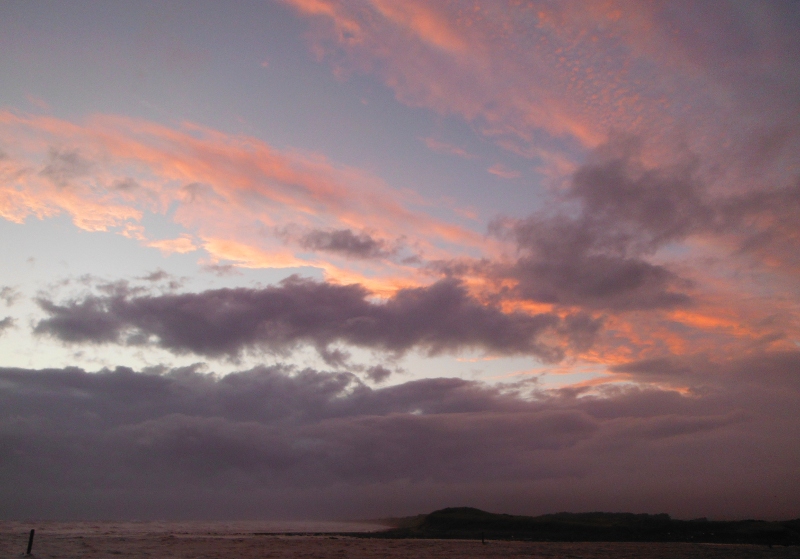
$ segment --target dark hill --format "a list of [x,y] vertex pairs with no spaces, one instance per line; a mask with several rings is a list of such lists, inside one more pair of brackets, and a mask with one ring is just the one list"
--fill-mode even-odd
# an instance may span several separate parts
[[442,509],[428,514],[394,520],[394,528],[369,535],[373,537],[404,538],[514,539],[533,541],[656,541],[800,545],[800,519],[778,522],[751,520],[734,521],[676,520],[665,514],[604,513],[600,512],[551,514],[534,517],[492,513],[468,507]]

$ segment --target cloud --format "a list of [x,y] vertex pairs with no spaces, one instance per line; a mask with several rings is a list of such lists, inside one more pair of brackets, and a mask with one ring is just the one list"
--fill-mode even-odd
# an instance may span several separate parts
[[[342,3],[332,0],[310,3],[303,0],[288,0],[300,13],[313,17],[320,23],[315,29],[315,49],[329,54],[337,67],[377,72],[394,91],[401,101],[413,106],[425,106],[443,114],[457,114],[471,121],[478,121],[487,133],[496,135],[529,136],[529,127],[541,127],[558,134],[575,134],[584,139],[599,137],[575,113],[571,115],[564,101],[547,90],[562,89],[569,77],[553,76],[553,72],[536,72],[535,79],[531,75],[530,68],[546,68],[549,62],[558,68],[557,55],[523,35],[523,30],[536,29],[536,17],[527,10],[498,10],[486,5],[474,11],[461,3],[433,8],[422,2],[407,2],[402,8],[392,7],[387,2]],[[515,39],[517,35],[526,48],[507,49],[503,38]]]
[[[689,304],[692,298],[684,291],[692,285],[663,265],[650,263],[645,259],[666,242],[684,237],[693,229],[692,225],[706,219],[704,207],[697,203],[698,190],[691,175],[683,170],[661,176],[661,171],[643,172],[633,179],[628,173],[630,153],[621,158],[587,164],[576,172],[565,198],[561,202],[562,212],[546,214],[542,212],[520,220],[496,221],[492,228],[495,232],[509,234],[516,242],[522,254],[517,261],[501,272],[517,280],[516,293],[523,298],[541,302],[620,310],[670,307]],[[570,214],[570,203],[576,208]]]
[[[800,122],[795,107],[800,75],[794,60],[800,44],[790,29],[800,16],[789,2],[746,8],[729,1],[706,6],[681,1],[665,4],[618,1],[596,4],[579,1],[526,3],[500,6],[490,2],[452,2],[434,8],[415,0],[402,10],[387,9],[384,2],[285,1],[312,23],[310,34],[315,54],[325,56],[339,76],[358,71],[380,77],[402,103],[461,118],[508,151],[552,165],[551,192],[542,209],[529,217],[495,221],[496,238],[516,244],[516,254],[502,245],[478,256],[462,254],[424,259],[424,268],[461,277],[477,292],[504,299],[508,307],[530,305],[576,308],[608,320],[593,349],[606,348],[615,362],[647,348],[649,356],[692,351],[707,343],[738,351],[768,339],[798,339],[796,321],[771,294],[793,292],[800,268],[798,256]],[[411,15],[427,7],[431,15],[427,26]],[[430,149],[449,150],[429,138]]]
[[521,176],[520,172],[506,167],[503,164],[497,163],[488,168],[487,171],[491,174],[501,178],[510,180],[518,178]]
[[435,152],[448,154],[468,159],[473,159],[478,156],[471,154],[462,148],[436,139],[431,137],[422,138],[422,140],[428,148]]
[[433,354],[471,348],[502,354],[529,354],[548,361],[562,359],[569,344],[589,345],[599,325],[591,319],[563,318],[555,314],[506,313],[494,305],[482,303],[471,296],[458,280],[442,280],[428,287],[401,289],[385,302],[372,302],[368,291],[360,285],[336,285],[291,277],[278,285],[261,289],[218,289],[198,293],[147,295],[131,293],[122,288],[62,304],[41,298],[38,304],[50,316],[36,324],[35,333],[74,343],[154,343],[171,351],[213,356],[235,356],[245,349],[262,349],[274,352],[287,351],[299,344],[309,344],[327,356],[331,344],[340,343],[398,354],[417,348]]
[[769,121],[767,138],[791,121],[791,144],[798,147],[800,126],[794,107],[800,79],[795,62],[800,46],[792,31],[800,19],[796,7],[790,1],[744,7],[730,0],[704,6],[691,2],[648,3],[616,0],[599,4],[576,0],[553,3],[544,0],[499,6],[495,2],[458,0],[434,7],[421,0],[408,0],[400,9],[382,1],[283,0],[313,22],[311,34],[315,54],[326,56],[339,74],[356,71],[378,75],[403,103],[459,116],[509,150],[535,158],[544,141],[556,139],[595,148],[616,131],[664,137],[681,128],[691,132],[692,143],[706,152],[736,157],[735,152],[748,149],[760,126]]
[[49,104],[44,100],[35,96],[30,94],[26,94],[25,99],[32,105],[41,110],[45,111],[49,111],[51,108]]
[[[65,212],[79,228],[94,231],[115,231],[168,253],[203,249],[213,263],[225,264],[226,260],[245,267],[318,266],[335,279],[365,279],[368,275],[373,283],[412,285],[419,282],[414,271],[418,266],[403,254],[392,260],[396,246],[383,246],[384,239],[408,238],[419,258],[440,257],[450,251],[481,253],[487,244],[482,234],[442,220],[420,209],[429,203],[410,192],[391,188],[369,172],[328,161],[323,155],[278,150],[254,138],[228,135],[188,123],[178,129],[120,116],[95,116],[80,124],[50,117],[0,113],[0,141],[9,154],[0,164],[0,215],[19,224],[29,216],[45,218]],[[186,231],[174,239],[153,239],[142,219],[150,213],[165,214]],[[307,235],[293,240],[312,250],[290,255],[281,232],[291,226]],[[351,270],[347,261],[353,257],[373,261],[366,273]]]
[[16,288],[8,286],[3,286],[5,287],[0,288],[0,300],[3,300],[8,307],[14,305],[22,296]]
[[223,265],[219,264],[202,264],[202,270],[207,272],[212,273],[220,277],[242,275],[242,273],[236,268],[238,267],[228,264]]
[[119,190],[124,191],[132,191],[142,187],[135,179],[128,177],[114,181],[112,187]]
[[584,221],[593,220],[606,231],[604,241],[618,250],[641,254],[651,252],[669,242],[682,240],[691,235],[721,236],[734,234],[739,239],[740,248],[745,249],[753,238],[772,238],[778,235],[796,236],[796,220],[800,215],[800,181],[797,177],[784,185],[767,187],[757,184],[741,189],[726,181],[714,181],[703,177],[700,171],[702,164],[700,157],[690,152],[682,154],[684,161],[676,164],[651,166],[646,165],[641,140],[633,138],[618,138],[595,151],[591,159],[574,174],[569,194],[570,198],[583,204]]
[[671,307],[690,304],[692,298],[682,290],[690,285],[664,266],[651,264],[639,258],[607,253],[593,253],[583,242],[592,240],[583,237],[584,231],[574,228],[575,224],[558,220],[552,221],[535,219],[517,223],[516,231],[520,239],[531,238],[530,245],[521,241],[520,245],[529,255],[521,257],[510,269],[502,271],[517,280],[516,293],[523,298],[541,302],[621,310]]
[[82,342],[91,341],[95,343],[104,343],[116,341],[124,324],[121,320],[105,312],[103,301],[95,298],[87,298],[85,301],[71,303],[68,307],[60,307],[47,300],[40,300],[39,305],[46,312],[54,316],[39,323],[34,330],[37,333],[46,333],[51,334],[66,342]]
[[158,269],[140,278],[146,281],[153,282],[159,282],[163,280],[172,279],[171,275],[162,269]]
[[671,243],[682,243],[691,238],[715,244],[734,259],[737,253],[770,259],[774,267],[777,263],[776,256],[783,255],[786,272],[793,273],[796,264],[786,249],[785,240],[798,237],[796,224],[800,218],[800,186],[793,184],[782,187],[742,191],[715,189],[699,176],[697,159],[688,155],[683,163],[652,167],[645,165],[640,141],[630,138],[619,138],[594,150],[587,162],[575,172],[566,190],[556,195],[548,208],[523,219],[497,219],[489,229],[516,242],[520,255],[512,264],[494,266],[493,272],[516,281],[515,293],[522,298],[540,302],[613,310],[671,308],[694,304],[695,281],[673,271],[677,260],[663,257],[653,263],[654,255]]
[[[726,356],[712,356],[703,353],[636,360],[612,366],[610,370],[638,382],[652,382],[667,386],[675,386],[714,387],[718,389],[726,385],[756,385],[761,381],[770,386],[783,386],[791,390],[800,390],[800,380],[790,372],[800,367],[800,355],[797,351],[783,350],[736,357]],[[764,376],[760,379],[753,372],[758,371]]]
[[0,336],[7,330],[13,327],[16,321],[13,317],[8,316],[0,320]]
[[350,229],[329,231],[315,230],[304,235],[300,241],[301,246],[309,249],[342,254],[349,257],[361,259],[382,258],[390,255],[391,251],[386,251],[386,245],[384,241],[375,239],[365,232],[356,234]]
[[60,150],[51,147],[49,151],[47,161],[39,173],[49,179],[56,185],[60,187],[65,187],[69,185],[72,180],[86,176],[90,173],[91,163],[81,155],[78,150]]
[[376,383],[380,383],[385,381],[392,375],[392,371],[380,365],[369,367],[371,368],[367,369],[366,374],[367,378]]
[[174,239],[166,239],[147,242],[147,246],[159,249],[166,255],[174,253],[183,254],[196,251],[198,247],[193,242],[191,235],[186,234]]
[[[670,513],[677,516],[786,517],[796,514],[795,501],[798,421],[794,409],[798,385],[775,391],[769,381],[749,388],[745,379],[693,395],[648,388],[618,388],[577,398],[566,391],[539,392],[527,398],[512,388],[449,378],[429,379],[372,389],[352,374],[275,366],[255,368],[221,377],[199,373],[194,367],[138,373],[125,368],[88,373],[76,368],[34,370],[0,368],[0,435],[3,451],[0,515],[71,518],[119,516],[197,518],[298,515],[304,517],[361,517],[366,514],[408,514],[458,503],[529,513],[607,509],[614,503],[624,510]],[[797,360],[796,354],[787,361],[733,362],[720,368],[723,375],[749,368],[746,379],[774,378],[776,370]]]

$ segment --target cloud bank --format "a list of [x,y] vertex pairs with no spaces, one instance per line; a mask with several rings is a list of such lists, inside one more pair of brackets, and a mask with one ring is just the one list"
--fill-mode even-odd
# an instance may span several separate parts
[[[132,515],[209,518],[363,517],[372,514],[409,514],[444,504],[463,503],[509,511],[546,512],[552,507],[586,510],[606,509],[729,517],[745,514],[775,518],[796,514],[798,418],[793,412],[800,385],[787,368],[800,365],[797,352],[691,371],[674,364],[635,364],[624,371],[633,375],[697,375],[706,388],[693,394],[641,387],[616,388],[602,395],[577,397],[574,391],[537,391],[535,383],[491,387],[458,379],[429,379],[372,389],[350,373],[259,367],[218,378],[191,368],[137,372],[124,368],[88,373],[76,368],[39,370],[0,369],[0,438],[2,444],[0,516],[126,518]],[[728,377],[716,384],[712,377]]]

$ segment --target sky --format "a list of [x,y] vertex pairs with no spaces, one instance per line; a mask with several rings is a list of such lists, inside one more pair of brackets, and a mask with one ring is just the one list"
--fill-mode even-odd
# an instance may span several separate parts
[[0,462],[0,519],[351,519],[409,515],[457,505],[516,514],[593,511],[667,513],[677,518],[796,518],[800,516],[800,39],[800,3],[793,1],[326,0],[74,2],[6,0],[0,6]]

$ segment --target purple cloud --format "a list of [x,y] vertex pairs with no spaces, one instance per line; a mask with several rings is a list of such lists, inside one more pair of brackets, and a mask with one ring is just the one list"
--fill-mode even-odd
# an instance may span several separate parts
[[692,281],[682,277],[665,265],[648,260],[660,248],[693,235],[733,240],[739,251],[756,255],[763,249],[773,258],[780,254],[790,262],[796,259],[789,247],[796,238],[796,224],[800,218],[800,182],[770,189],[753,189],[741,192],[713,191],[699,176],[697,158],[690,158],[689,162],[662,168],[647,168],[642,164],[639,141],[630,138],[616,140],[598,149],[592,158],[573,175],[569,189],[554,203],[555,211],[538,213],[524,219],[498,219],[489,230],[516,242],[521,256],[511,265],[482,264],[483,273],[516,280],[515,295],[535,301],[613,310],[667,308],[692,304]]
[[[154,336],[159,346],[177,352],[190,352],[211,356],[233,356],[248,348],[259,348],[280,353],[299,344],[311,344],[327,355],[329,345],[337,342],[399,354],[416,347],[433,354],[465,348],[477,348],[505,354],[530,354],[546,360],[559,360],[565,352],[561,346],[546,343],[540,339],[546,333],[586,347],[599,325],[587,317],[569,317],[565,320],[551,312],[534,315],[517,312],[505,313],[495,306],[484,304],[471,297],[458,280],[442,280],[428,287],[403,289],[383,304],[369,301],[369,292],[359,285],[335,285],[292,277],[275,286],[259,289],[223,289],[183,294],[137,295],[121,289],[60,305],[46,299],[39,299],[40,306],[50,316],[36,324],[35,333],[53,335],[66,342],[121,343],[144,344]],[[328,355],[334,362],[342,356]]]
[[[726,375],[730,381],[688,394],[657,388],[613,388],[577,397],[574,391],[538,391],[526,396],[511,385],[494,387],[459,379],[429,379],[372,389],[352,374],[265,366],[219,378],[192,368],[139,373],[124,368],[88,373],[76,368],[39,370],[0,369],[0,470],[6,483],[0,485],[0,517],[114,517],[121,514],[233,518],[260,516],[363,517],[379,510],[382,514],[407,514],[459,503],[509,511],[542,512],[607,509],[670,513],[677,516],[795,516],[798,417],[794,411],[800,385],[787,381],[800,359],[796,353],[718,365],[714,375]],[[697,369],[698,378],[710,371]]]
[[362,259],[383,258],[391,255],[393,251],[387,250],[385,241],[377,240],[368,234],[363,232],[356,234],[349,229],[328,231],[320,230],[314,230],[303,236],[300,240],[300,245],[308,249],[336,253],[353,258]]

